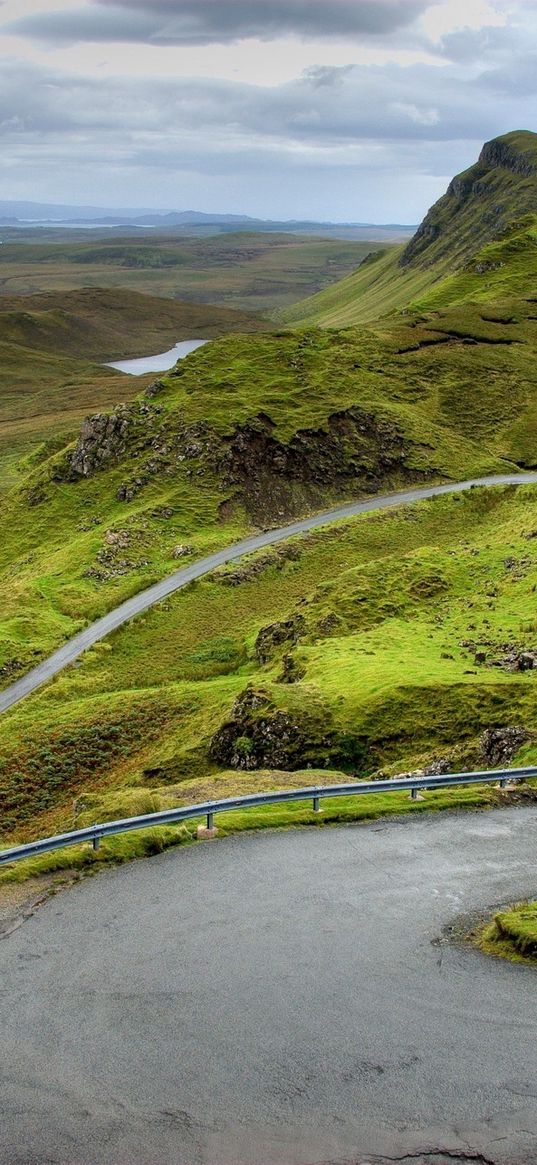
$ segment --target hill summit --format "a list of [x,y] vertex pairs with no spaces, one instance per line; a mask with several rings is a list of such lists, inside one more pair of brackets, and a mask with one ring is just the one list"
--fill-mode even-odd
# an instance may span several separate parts
[[502,233],[512,221],[537,212],[537,134],[530,131],[523,130],[511,132],[485,143],[477,161],[473,166],[453,178],[445,195],[440,198],[429,211],[415,234],[404,250],[399,261],[402,267],[410,265],[430,265],[448,256],[452,265],[457,265],[475,254],[478,249]]

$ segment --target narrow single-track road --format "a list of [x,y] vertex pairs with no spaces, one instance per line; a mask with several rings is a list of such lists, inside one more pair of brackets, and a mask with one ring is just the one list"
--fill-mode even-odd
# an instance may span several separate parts
[[294,522],[282,527],[261,532],[225,548],[173,573],[119,605],[106,615],[94,622],[63,645],[42,662],[0,693],[0,712],[6,711],[71,663],[90,646],[102,639],[123,624],[171,594],[215,569],[244,555],[327,524],[376,510],[407,504],[444,494],[460,492],[476,486],[499,486],[537,483],[537,473],[499,475],[440,485],[413,488],[389,495],[381,495],[343,505]]
[[537,815],[535,808],[509,808],[485,813],[433,814],[350,827],[250,835],[177,850],[99,875],[50,900],[0,944],[1,1038],[0,1162],[4,1165],[367,1165],[396,1161],[409,1165],[537,1165],[537,970],[488,958],[450,941],[445,932],[461,915],[536,893]]

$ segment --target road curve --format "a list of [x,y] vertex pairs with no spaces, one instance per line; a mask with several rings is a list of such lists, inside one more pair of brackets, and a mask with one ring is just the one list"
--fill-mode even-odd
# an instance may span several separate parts
[[0,944],[2,1031],[0,1161],[8,1165],[337,1165],[371,1165],[395,1160],[414,1165],[537,1165],[537,973],[531,968],[496,961],[446,940],[445,929],[464,914],[535,893],[537,811],[532,807],[463,814],[434,814],[343,828],[268,833],[185,848],[99,875],[50,900]]
[[537,483],[537,473],[487,476],[456,483],[413,488],[387,495],[381,495],[360,501],[351,502],[280,527],[253,535],[175,572],[124,602],[72,638],[42,662],[0,693],[0,712],[6,711],[71,663],[90,646],[102,639],[123,624],[174,592],[215,569],[244,555],[329,523],[388,507],[407,504],[444,494],[459,492],[476,486],[517,485]]

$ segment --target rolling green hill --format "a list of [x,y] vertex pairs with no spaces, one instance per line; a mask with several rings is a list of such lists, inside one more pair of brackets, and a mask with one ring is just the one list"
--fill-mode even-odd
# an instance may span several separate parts
[[151,377],[137,381],[102,365],[103,361],[164,351],[181,339],[210,338],[232,331],[250,332],[268,326],[251,315],[220,307],[190,304],[143,295],[136,292],[96,289],[86,289],[70,292],[49,292],[28,296],[0,296],[0,489],[2,493],[21,476],[20,459],[33,453],[39,444],[50,441],[50,448],[58,448],[73,436],[86,414],[131,399]]
[[[7,714],[0,725],[0,788],[6,830],[28,832],[70,822],[72,796],[81,798],[80,818],[134,812],[143,807],[294,780],[302,769],[363,773],[429,763],[499,764],[496,730],[509,756],[536,756],[535,670],[522,662],[537,655],[535,614],[537,487],[527,486],[437,500],[327,528],[198,582],[98,645],[56,681]],[[177,560],[224,546],[246,532],[349,498],[417,482],[455,479],[537,464],[537,339],[535,218],[529,211],[532,174],[522,174],[524,197],[477,238],[475,253],[450,259],[449,247],[427,267],[424,248],[409,258],[401,250],[371,261],[329,293],[334,317],[300,329],[225,336],[198,350],[136,401],[86,421],[72,445],[36,451],[3,507],[0,576],[0,679],[5,685],[87,622],[173,569]],[[367,323],[335,327],[337,311],[348,312],[357,280],[377,315]],[[474,184],[459,213],[479,217],[480,190]],[[457,235],[457,207],[445,219],[445,232]],[[495,168],[520,177],[506,165],[502,138]],[[527,167],[528,135],[523,135],[520,166]],[[511,152],[521,135],[507,135]]]

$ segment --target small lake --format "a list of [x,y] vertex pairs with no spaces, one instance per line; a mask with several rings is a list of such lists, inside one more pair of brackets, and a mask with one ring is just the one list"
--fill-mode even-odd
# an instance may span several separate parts
[[178,360],[183,358],[196,349],[208,342],[207,340],[200,339],[180,342],[171,349],[161,354],[133,359],[123,360],[109,363],[105,366],[133,375],[140,375],[151,372],[160,372],[170,370]]

